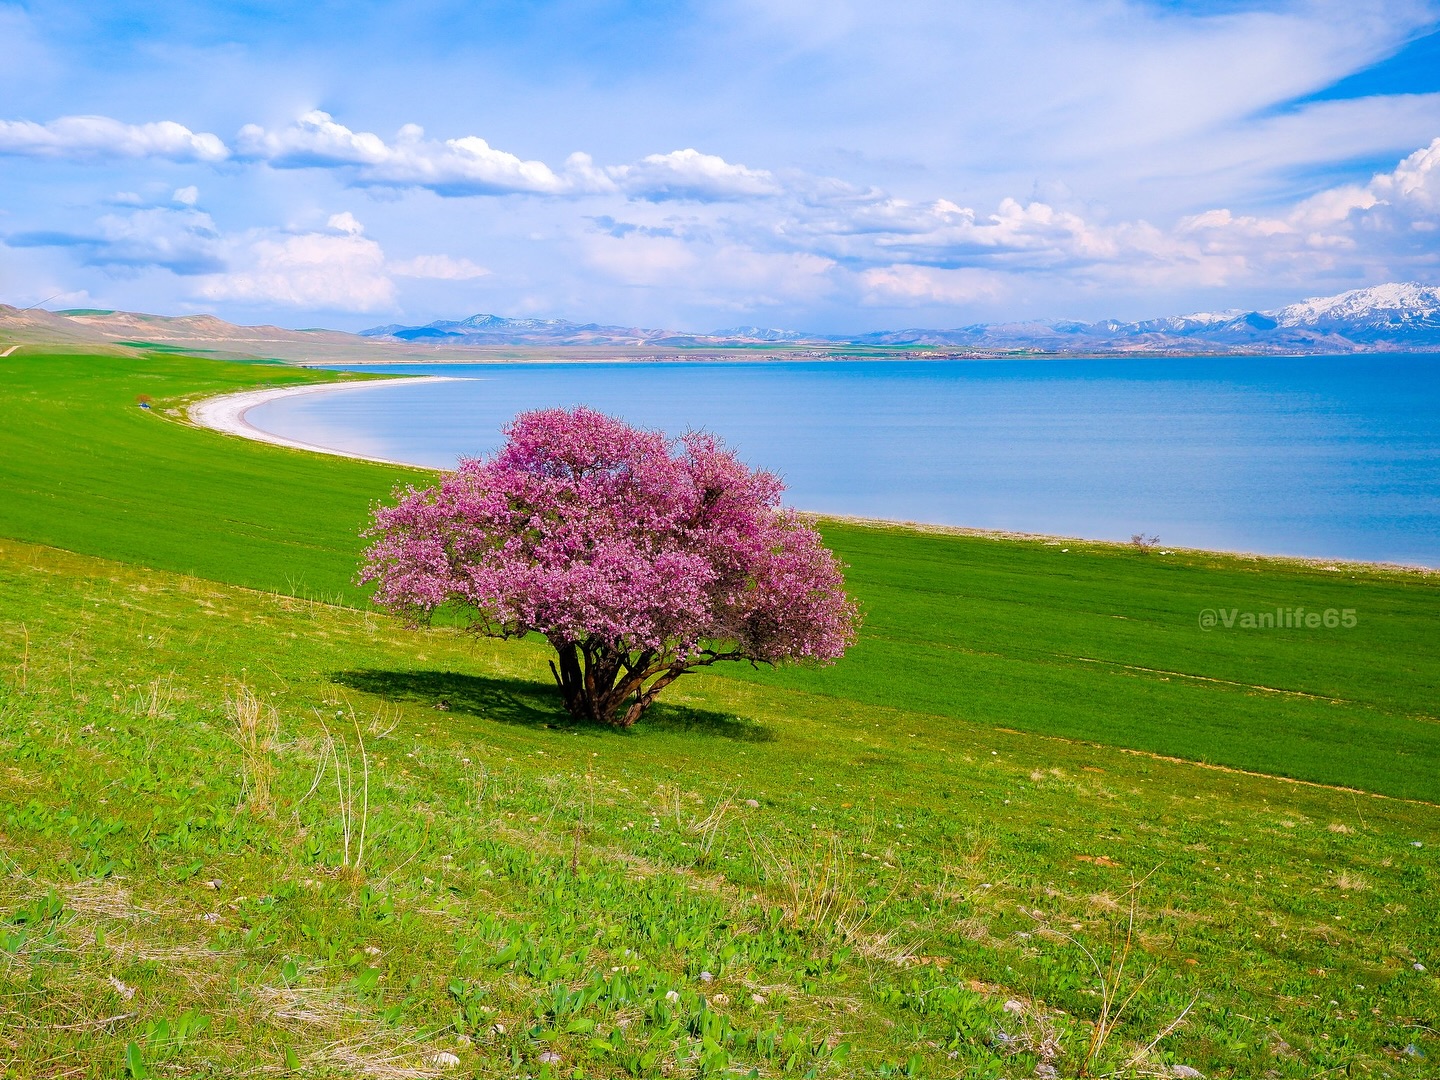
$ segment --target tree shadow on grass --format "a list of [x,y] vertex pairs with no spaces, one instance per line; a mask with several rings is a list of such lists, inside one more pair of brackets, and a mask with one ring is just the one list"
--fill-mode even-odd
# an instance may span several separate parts
[[775,735],[764,725],[722,713],[660,702],[652,706],[635,726],[627,731],[575,721],[563,708],[556,688],[532,681],[436,671],[401,671],[366,669],[331,673],[332,683],[393,702],[417,704],[500,723],[533,728],[553,728],[607,734],[641,736],[653,733],[675,733],[754,743],[773,741]]

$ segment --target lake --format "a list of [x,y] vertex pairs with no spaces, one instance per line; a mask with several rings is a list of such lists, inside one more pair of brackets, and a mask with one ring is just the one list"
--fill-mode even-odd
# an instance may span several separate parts
[[443,468],[496,449],[503,425],[520,410],[582,404],[673,435],[698,427],[720,434],[750,465],[775,471],[786,481],[788,503],[809,511],[1116,540],[1144,531],[1165,545],[1440,565],[1440,356],[946,361],[404,365],[356,368],[374,373],[445,375],[465,381],[391,386],[278,400],[251,409],[246,420],[263,430],[327,447]]

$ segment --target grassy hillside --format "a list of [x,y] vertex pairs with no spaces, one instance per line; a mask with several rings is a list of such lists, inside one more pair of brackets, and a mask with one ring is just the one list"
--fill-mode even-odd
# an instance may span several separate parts
[[0,1076],[818,1076],[895,1077],[1160,1076],[1180,1064],[1212,1077],[1428,1076],[1439,1049],[1435,967],[1437,808],[1217,770],[786,688],[701,675],[629,734],[574,727],[555,706],[538,646],[471,641],[450,630],[415,635],[376,615],[5,541],[0,548]]
[[[1106,546],[943,536],[830,522],[822,526],[828,540],[851,566],[847,579],[868,613],[862,644],[834,669],[730,674],[733,678],[973,722],[1082,739],[1412,798],[1440,799],[1439,658],[1432,646],[1440,607],[1437,577],[1343,567],[1332,569],[1195,554],[1147,555]],[[0,402],[0,535],[267,590],[364,602],[351,583],[367,506],[398,482],[426,474],[279,449],[178,424],[176,403],[227,389],[301,382],[321,376],[274,365],[236,365],[169,354],[131,357],[37,356],[23,351],[0,362],[7,395]],[[1354,609],[1355,628],[1203,631],[1197,621],[1204,610],[1258,611]],[[135,408],[140,392],[156,398],[156,411]]]
[[[628,734],[574,727],[557,707],[537,643],[474,641],[448,629],[415,634],[363,608],[350,582],[367,504],[413,473],[248,443],[185,427],[165,411],[201,393],[314,378],[310,373],[176,357],[23,356],[0,361],[8,390],[0,409],[0,711],[0,1076],[852,1076],[863,1077],[1182,1076],[1431,1076],[1440,1046],[1433,949],[1440,808],[1165,759],[1124,746],[1430,799],[1436,795],[1434,581],[1417,575],[922,533],[825,523],[869,619],[856,652],[831,670],[696,675]],[[1201,630],[1201,610],[1354,607],[1356,627],[1299,631]]]

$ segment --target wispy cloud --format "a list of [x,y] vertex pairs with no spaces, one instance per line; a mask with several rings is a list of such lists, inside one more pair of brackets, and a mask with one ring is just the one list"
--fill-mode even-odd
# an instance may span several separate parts
[[490,276],[492,271],[466,258],[457,258],[443,254],[415,256],[411,258],[387,263],[388,270],[396,276],[439,281],[466,281]]

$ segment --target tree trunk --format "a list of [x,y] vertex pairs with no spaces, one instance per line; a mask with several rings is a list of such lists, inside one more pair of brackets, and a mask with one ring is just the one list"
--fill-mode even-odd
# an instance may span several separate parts
[[628,728],[636,722],[653,701],[660,689],[674,681],[684,671],[667,671],[647,689],[644,681],[666,669],[651,669],[656,657],[650,653],[642,653],[632,661],[629,655],[619,653],[601,643],[552,642],[557,652],[557,661],[551,661],[550,666],[566,709],[575,719],[602,723],[614,727]]

